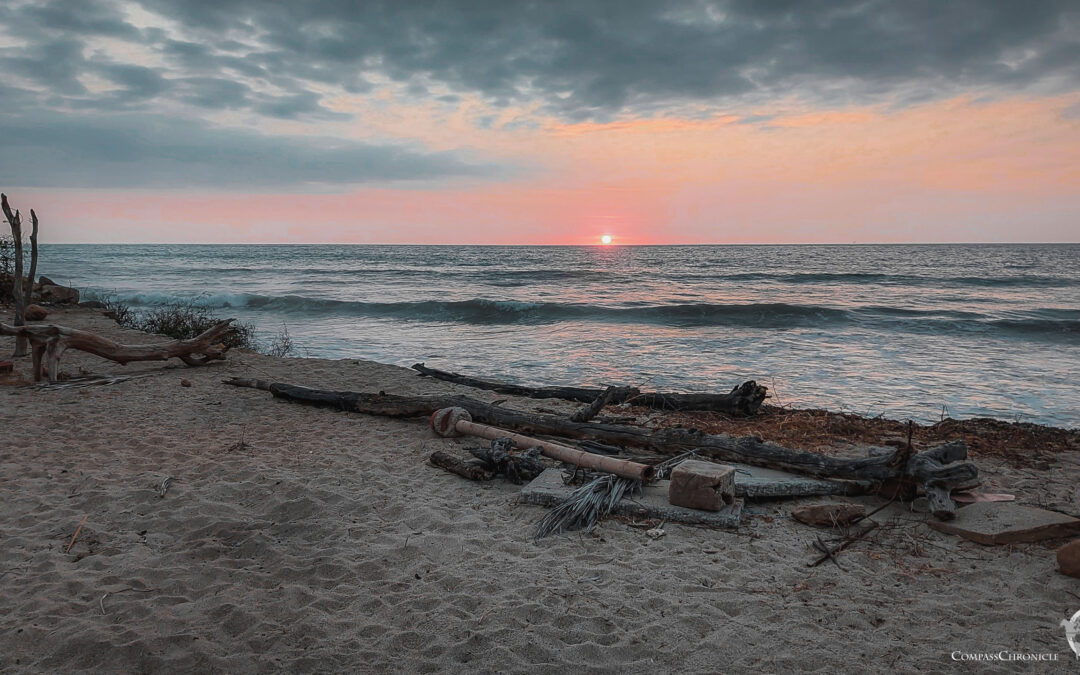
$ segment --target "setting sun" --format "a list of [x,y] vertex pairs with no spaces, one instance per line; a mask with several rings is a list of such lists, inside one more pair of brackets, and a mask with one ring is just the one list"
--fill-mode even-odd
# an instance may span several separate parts
[[606,234],[601,236],[600,240],[603,245],[608,245],[612,243],[613,239],[611,235]]

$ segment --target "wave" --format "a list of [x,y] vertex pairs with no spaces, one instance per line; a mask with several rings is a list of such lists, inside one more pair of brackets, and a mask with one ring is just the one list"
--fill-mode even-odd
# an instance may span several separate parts
[[119,294],[118,299],[134,306],[157,306],[190,302],[199,306],[217,309],[239,308],[294,316],[343,316],[416,322],[491,325],[517,324],[534,325],[566,322],[661,325],[675,327],[717,327],[728,326],[776,329],[853,327],[924,333],[983,333],[1074,340],[1080,335],[1080,310],[1035,308],[1021,316],[995,317],[967,311],[918,309],[884,306],[866,306],[844,309],[819,305],[802,305],[783,303],[683,303],[631,306],[609,306],[580,303],[539,302],[477,298],[455,301],[415,301],[381,302],[339,300],[291,295],[278,296],[244,293],[179,296],[156,293]]
[[[566,282],[573,283],[592,282],[608,284],[641,278],[641,271],[582,269],[524,268],[500,269],[464,267],[446,269],[419,264],[403,266],[326,267],[256,266],[195,266],[185,272],[216,276],[265,274],[277,277],[318,277],[331,282],[335,277],[344,282],[360,279],[464,279],[475,283],[499,286],[522,286],[545,282]],[[1080,286],[1080,279],[1041,275],[988,276],[946,276],[940,277],[883,273],[840,272],[800,273],[762,272],[712,273],[705,271],[683,272],[654,272],[656,282],[758,282],[799,285],[828,284],[872,284],[893,286],[1005,288],[1009,287],[1066,288]]]

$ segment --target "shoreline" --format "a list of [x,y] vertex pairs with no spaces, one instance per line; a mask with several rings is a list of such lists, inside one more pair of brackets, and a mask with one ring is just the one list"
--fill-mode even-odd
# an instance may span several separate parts
[[[953,652],[1056,652],[1059,662],[1074,658],[1057,623],[1080,608],[1075,581],[1055,571],[1053,542],[989,548],[928,529],[923,515],[896,503],[884,510],[880,538],[847,548],[836,565],[807,568],[816,531],[790,519],[791,507],[812,500],[754,502],[737,532],[667,524],[665,537],[653,540],[632,522],[606,519],[595,534],[571,533],[533,543],[530,533],[545,510],[514,503],[518,488],[504,481],[474,484],[428,466],[426,457],[437,448],[460,453],[473,442],[435,437],[421,420],[380,418],[286,404],[257,391],[235,390],[219,383],[227,376],[254,376],[330,389],[410,394],[459,393],[528,410],[574,411],[576,404],[501,395],[423,378],[403,367],[351,359],[280,358],[233,350],[224,361],[196,369],[165,363],[114,364],[74,351],[64,355],[62,370],[141,375],[114,385],[54,390],[0,386],[4,446],[0,446],[0,568],[6,592],[0,596],[0,669],[255,670],[562,672],[571,667],[635,672],[814,668],[847,672],[872,663],[906,670],[951,668]],[[1074,430],[963,420],[988,447],[971,447],[987,492],[1012,492],[1018,502],[1077,513],[1075,478],[1080,470]],[[771,440],[803,437],[805,448],[849,453],[866,434],[896,434],[883,420],[865,420],[861,437],[853,415],[779,408],[769,414],[774,427],[756,429]],[[135,343],[159,339],[122,328],[93,309],[59,310],[47,319]],[[754,422],[698,418],[695,422],[742,435]],[[1035,435],[1031,447],[1017,444],[1033,433],[1065,435],[1062,449]],[[995,437],[1000,424],[1017,433],[1012,439]],[[157,489],[167,476],[175,480],[161,498]],[[877,506],[875,497],[853,497],[853,502]],[[11,348],[11,338],[0,338],[0,353]],[[994,452],[994,444],[1025,452]]]

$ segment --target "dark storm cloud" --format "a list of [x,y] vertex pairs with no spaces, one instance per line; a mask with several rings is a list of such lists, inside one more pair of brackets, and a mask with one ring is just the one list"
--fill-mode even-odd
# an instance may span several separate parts
[[[704,1],[675,3],[632,0],[605,2],[381,2],[343,3],[338,0],[131,0],[181,25],[183,39],[157,28],[136,28],[119,9],[126,5],[85,0],[42,0],[0,10],[0,18],[38,51],[36,68],[6,50],[2,56],[21,73],[61,92],[77,92],[63,54],[42,53],[95,34],[139,41],[160,53],[176,71],[172,76],[250,79],[299,95],[315,83],[341,86],[354,94],[370,90],[364,72],[400,81],[410,97],[425,98],[433,84],[460,93],[477,92],[496,104],[541,101],[547,111],[572,118],[643,114],[688,103],[730,105],[784,95],[822,104],[880,100],[920,102],[975,88],[1046,93],[1074,90],[1080,83],[1080,5],[1072,1],[967,0],[937,3],[848,0],[813,2]],[[320,100],[299,97],[289,100],[248,99],[254,110],[277,116],[324,115]],[[149,80],[130,86],[132,97],[153,95]]]
[[27,187],[140,188],[210,187],[221,188],[274,188],[306,183],[334,185],[377,182],[437,180],[465,176],[489,178],[512,174],[511,170],[486,163],[472,162],[458,153],[424,153],[400,146],[370,144],[324,137],[268,136],[245,130],[216,128],[159,116],[124,114],[71,117],[53,114],[0,119],[0,137],[4,139],[5,151],[20,161],[0,163],[0,185]]
[[216,0],[184,2],[141,0],[148,8],[177,20],[206,39],[223,32],[258,34],[260,49],[249,57],[280,76],[347,82],[358,69],[370,69],[406,83],[419,76],[461,92],[479,92],[497,103],[541,99],[549,110],[574,118],[641,112],[691,102],[733,102],[755,97],[796,96],[819,103],[892,99],[929,100],[972,88],[1061,91],[1076,89],[1080,72],[1075,66],[1080,45],[1077,2],[966,1],[934,3],[851,0],[823,2],[685,2],[449,3],[369,2],[352,5],[331,0],[287,1]]
[[[389,80],[395,83],[397,100],[434,101],[452,108],[466,95],[479,95],[494,106],[521,104],[570,120],[677,114],[702,117],[718,111],[739,114],[744,123],[767,125],[771,100],[797,100],[822,107],[871,102],[900,106],[966,93],[989,97],[1012,93],[1051,94],[1077,90],[1080,80],[1080,2],[962,0],[934,3],[875,0],[666,2],[636,0],[552,2],[342,2],[338,0],[9,0],[0,6],[0,89],[11,93],[0,113],[6,142],[17,130],[28,157],[22,183],[7,164],[4,181],[37,185],[273,185],[310,182],[339,183],[486,174],[458,156],[355,143],[336,146],[183,122],[220,111],[304,123],[334,122],[350,116],[330,109],[323,97],[340,91],[361,95]],[[524,116],[509,125],[530,128],[538,118]],[[90,161],[106,162],[105,170],[95,170]],[[166,21],[144,21],[147,12]],[[497,118],[481,115],[481,126]]]

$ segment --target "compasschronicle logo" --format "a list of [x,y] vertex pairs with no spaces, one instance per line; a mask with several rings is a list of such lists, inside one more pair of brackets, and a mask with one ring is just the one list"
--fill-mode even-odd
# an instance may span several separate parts
[[1062,619],[1060,625],[1065,628],[1067,642],[1078,659],[1080,659],[1080,611],[1078,611],[1069,619]]

